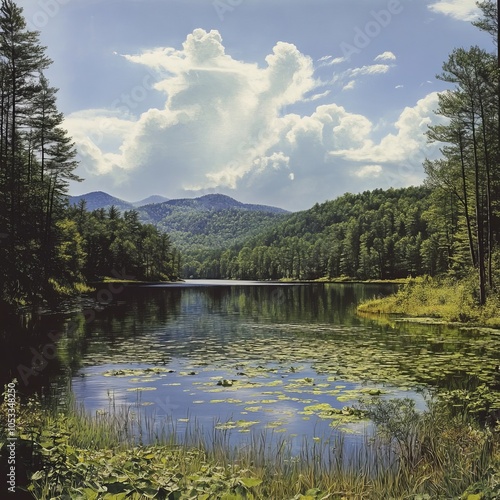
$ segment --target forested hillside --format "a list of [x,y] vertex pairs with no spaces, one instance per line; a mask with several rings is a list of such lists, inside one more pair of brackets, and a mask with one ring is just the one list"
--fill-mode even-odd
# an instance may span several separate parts
[[267,206],[242,203],[230,197],[219,194],[214,194],[192,199],[174,199],[163,203],[146,205],[138,209],[140,220],[153,224],[162,231],[168,233],[173,243],[182,254],[182,273],[184,277],[197,276],[210,276],[211,263],[215,255],[226,249],[242,243],[250,236],[254,236],[277,223],[287,216],[287,212],[279,208]]
[[289,215],[285,220],[261,232],[244,243],[211,256],[211,260],[205,263],[206,277],[215,277],[249,279],[312,279],[343,276],[362,279],[375,278],[394,278],[425,273],[435,273],[446,269],[448,248],[445,241],[438,241],[429,229],[431,219],[429,189],[421,186],[402,189],[376,190],[359,194],[347,194],[332,201],[316,205],[309,210]]
[[[116,208],[87,213],[84,201],[79,208],[68,209],[68,188],[70,181],[81,181],[74,173],[77,166],[75,146],[63,126],[64,118],[57,108],[57,89],[51,86],[44,73],[51,63],[39,41],[39,33],[28,29],[21,9],[12,0],[2,0],[0,8],[0,306],[9,311],[21,306],[32,307],[44,304],[57,305],[61,298],[76,295],[88,289],[86,282],[108,276],[116,277],[124,272],[138,279],[170,279],[178,274],[179,258],[168,237],[153,226],[140,224],[136,213],[131,212],[120,215]],[[111,201],[106,193],[98,193],[103,198]]]
[[[72,214],[83,214],[85,210],[93,212],[93,224],[78,224],[81,232],[86,227],[102,227],[102,221],[111,214],[115,220],[121,218],[122,211],[124,221],[134,218],[134,224],[139,222],[155,228],[163,235],[168,234],[168,243],[175,246],[162,261],[165,269],[159,275],[207,276],[211,274],[212,261],[221,251],[239,244],[269,228],[290,215],[286,210],[275,207],[242,203],[222,194],[213,194],[191,199],[174,199],[158,203],[152,203],[134,209],[129,203],[102,192],[95,192],[77,197],[69,197],[69,203],[73,205]],[[107,247],[109,251],[107,257],[86,266],[88,273],[101,274],[109,267],[115,258],[135,269],[142,269],[146,264],[147,256],[139,242],[129,245],[132,235],[126,236],[126,224],[123,232],[115,239],[116,231],[112,230],[100,238],[100,252],[104,254]],[[131,264],[137,254],[143,254],[143,265]],[[133,254],[126,259],[116,257],[124,252],[127,247]],[[96,252],[86,247],[85,253],[93,257]],[[151,258],[153,263],[157,261],[158,254],[153,254]],[[148,273],[139,273],[142,278],[150,277]],[[87,241],[87,247],[94,247],[91,243]]]
[[175,208],[186,210],[207,211],[217,211],[233,209],[274,213],[287,213],[287,211],[280,208],[270,206],[253,204],[246,204],[238,201],[228,196],[220,194],[211,194],[195,198],[172,199],[160,204],[150,205],[143,207],[145,211],[151,218],[154,222],[158,222],[173,212]]

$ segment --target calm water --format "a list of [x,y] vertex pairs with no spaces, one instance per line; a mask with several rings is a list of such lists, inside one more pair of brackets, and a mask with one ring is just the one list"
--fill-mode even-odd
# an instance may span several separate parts
[[[42,353],[45,337],[51,332],[59,332],[58,351],[35,376],[25,376],[27,384],[20,380],[20,387],[64,392],[68,378],[75,396],[91,413],[112,412],[121,407],[130,408],[133,415],[151,423],[154,431],[173,428],[182,435],[190,425],[209,433],[226,433],[235,444],[256,432],[277,436],[293,436],[297,440],[329,437],[332,432],[361,433],[368,425],[351,414],[361,398],[412,397],[420,409],[426,406],[420,389],[468,384],[493,383],[500,345],[498,336],[446,327],[375,321],[355,315],[356,304],[361,300],[390,293],[395,288],[387,285],[319,284],[293,285],[195,281],[179,285],[118,288],[97,296],[113,298],[112,304],[97,311],[45,318],[44,335],[33,351]],[[26,360],[33,356],[32,347],[23,347]],[[11,377],[18,370],[19,362],[9,367]],[[26,346],[34,346],[28,335]]]

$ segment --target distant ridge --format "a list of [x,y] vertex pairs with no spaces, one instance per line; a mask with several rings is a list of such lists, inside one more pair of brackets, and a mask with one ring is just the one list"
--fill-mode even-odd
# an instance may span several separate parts
[[283,209],[277,207],[264,205],[242,203],[226,195],[220,194],[210,194],[195,198],[169,199],[159,195],[153,195],[139,201],[133,202],[129,202],[113,196],[101,191],[97,191],[77,196],[69,196],[69,205],[77,205],[82,199],[86,200],[87,206],[87,210],[91,211],[103,208],[108,209],[113,205],[120,210],[144,209],[147,213],[151,211],[146,207],[161,204],[168,213],[168,208],[173,208],[190,209],[202,211],[219,211],[231,209],[265,212],[279,214],[290,213]]
[[130,203],[136,207],[141,207],[145,205],[161,203],[169,201],[171,199],[158,195],[152,195],[142,200]]
[[135,208],[133,204],[118,198],[112,196],[107,193],[101,191],[97,191],[77,196],[70,196],[68,201],[69,201],[70,206],[78,205],[81,200],[85,200],[87,210],[91,211],[103,208],[107,209],[114,205],[114,206],[120,210],[130,210]]
[[274,213],[288,213],[286,210],[276,207],[264,205],[250,204],[246,204],[238,201],[226,195],[220,194],[210,194],[195,198],[172,199],[162,204],[166,206],[192,208],[192,209],[211,210],[219,211],[220,210],[235,209],[253,211],[260,211]]

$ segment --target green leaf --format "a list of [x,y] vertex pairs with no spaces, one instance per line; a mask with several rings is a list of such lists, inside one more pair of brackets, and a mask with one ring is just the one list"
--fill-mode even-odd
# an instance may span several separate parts
[[127,497],[128,493],[120,493],[116,494],[110,493],[108,493],[103,496],[103,500],[123,500]]
[[250,488],[255,487],[261,484],[262,482],[262,480],[258,478],[240,478],[240,483],[244,485],[246,488]]
[[83,491],[84,494],[86,499],[89,500],[95,500],[98,498],[99,494],[94,490],[90,488],[84,488]]
[[40,470],[41,471],[37,471],[31,476],[31,480],[33,481],[36,481],[44,478],[45,477],[45,473],[44,472]]

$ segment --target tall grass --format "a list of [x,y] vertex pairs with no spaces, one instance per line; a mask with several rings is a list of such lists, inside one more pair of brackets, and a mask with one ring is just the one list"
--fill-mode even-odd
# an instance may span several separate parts
[[485,305],[481,307],[478,305],[475,279],[471,277],[460,280],[456,280],[452,278],[432,278],[428,276],[409,279],[395,294],[388,297],[370,300],[359,305],[357,310],[361,313],[378,314],[400,314],[409,316],[439,318],[449,322],[472,323],[495,327],[500,327],[500,297],[496,294],[490,294]]
[[24,444],[25,462],[32,469],[28,488],[34,498],[103,498],[234,499],[342,499],[427,498],[458,498],[466,491],[489,488],[497,463],[497,440],[494,433],[471,420],[466,414],[450,410],[444,403],[430,401],[426,413],[417,412],[411,400],[386,401],[376,399],[364,409],[376,425],[377,432],[366,435],[354,446],[346,441],[341,433],[325,439],[304,439],[298,452],[289,440],[270,431],[251,434],[245,444],[230,446],[230,430],[206,432],[194,421],[181,432],[172,421],[158,429],[151,416],[145,417],[133,408],[110,406],[109,411],[89,414],[72,402],[64,412],[44,410],[33,402],[28,411],[19,410],[19,427]]

